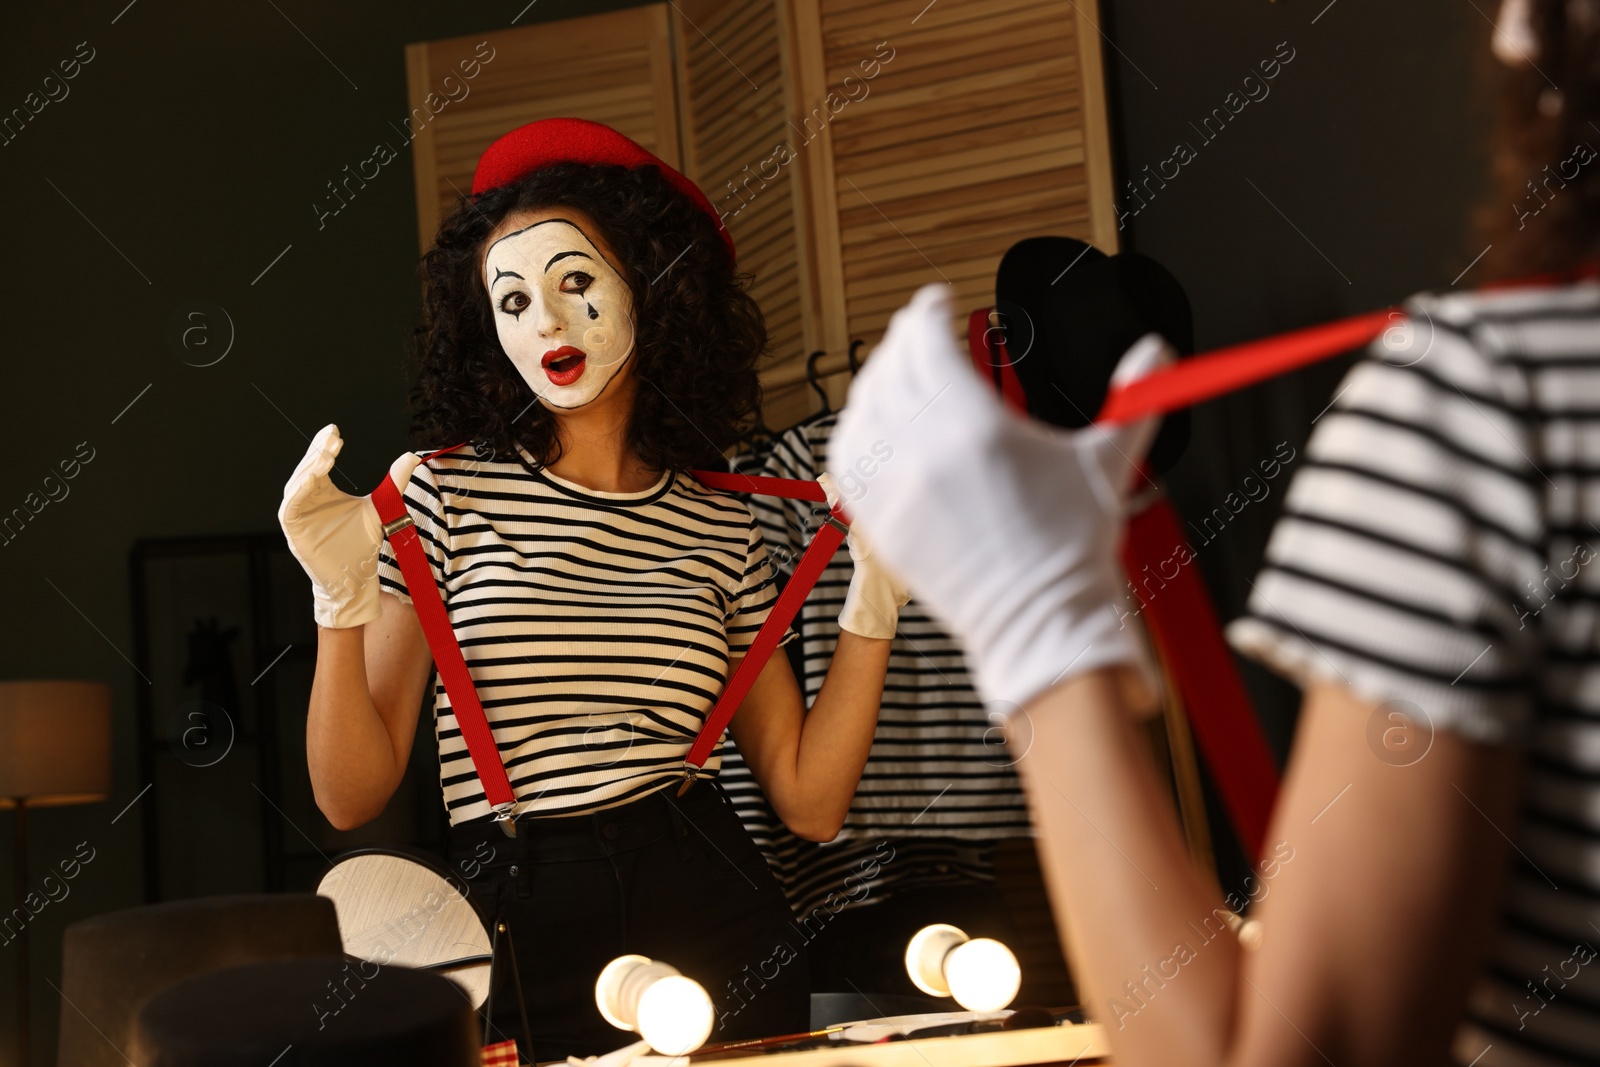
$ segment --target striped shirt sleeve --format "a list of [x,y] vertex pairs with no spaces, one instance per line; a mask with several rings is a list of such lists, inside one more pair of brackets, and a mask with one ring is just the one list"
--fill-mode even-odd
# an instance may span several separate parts
[[[448,554],[449,530],[444,518],[444,505],[434,471],[425,463],[419,463],[401,494],[408,512],[413,520],[419,541],[439,582],[440,597],[445,598],[444,567]],[[408,605],[412,602],[389,540],[385,538],[380,545],[378,571],[381,591],[391,593]]]
[[1394,332],[1379,340],[1345,378],[1331,405],[1318,419],[1285,499],[1244,616],[1227,628],[1233,646],[1304,686],[1316,681],[1340,684],[1367,701],[1484,742],[1523,741],[1531,719],[1540,646],[1536,621],[1528,618],[1525,590],[1541,578],[1545,533],[1527,394],[1519,368],[1486,352],[1484,331],[1450,321],[1439,306],[1420,296],[1407,305],[1410,343],[1396,344]]
[[[767,549],[760,527],[752,516],[750,523],[745,570],[739,592],[730,600],[726,628],[730,656],[740,656],[746,653],[769,615],[778,595],[777,573]],[[787,629],[779,642],[779,648],[797,636],[792,627]]]

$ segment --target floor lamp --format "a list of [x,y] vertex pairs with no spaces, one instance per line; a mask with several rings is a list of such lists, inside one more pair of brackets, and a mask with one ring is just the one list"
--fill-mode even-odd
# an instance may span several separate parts
[[28,809],[105,800],[109,796],[111,780],[111,696],[109,684],[94,682],[42,680],[0,682],[0,807],[12,808],[14,819],[15,906],[0,918],[0,930],[7,934],[17,924],[17,1067],[29,1067],[29,985],[28,928],[33,914],[25,902],[30,891],[27,870],[26,814]]

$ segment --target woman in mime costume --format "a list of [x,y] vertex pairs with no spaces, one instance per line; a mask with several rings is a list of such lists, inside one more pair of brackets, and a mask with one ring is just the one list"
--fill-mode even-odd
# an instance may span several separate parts
[[[713,207],[690,181],[623,135],[597,123],[551,118],[511,130],[482,155],[471,194],[444,221],[423,263],[427,283],[414,408],[419,439],[435,447],[472,443],[423,462],[428,452],[402,454],[391,467],[432,568],[517,799],[515,838],[498,828],[441,685],[433,687],[441,782],[450,821],[448,852],[486,918],[504,918],[511,932],[538,1059],[601,1053],[625,1042],[594,1007],[594,980],[607,961],[628,952],[665,960],[706,986],[717,1012],[712,1041],[808,1029],[808,974],[784,897],[715,780],[719,757],[710,758],[698,785],[679,797],[686,751],[775,600],[774,569],[743,500],[705,486],[687,471],[715,466],[757,410],[765,328]],[[335,827],[350,829],[377,817],[402,780],[433,661],[372,503],[334,488],[328,475],[343,442],[332,424],[320,431],[286,487],[279,521],[313,584],[319,646],[307,727],[307,756],[317,804]],[[871,745],[897,609],[907,598],[851,535],[856,571],[840,616],[843,632],[824,687],[808,712],[785,655],[768,659],[730,729],[774,809],[799,836],[826,841],[838,833]],[[521,1034],[518,1005],[503,989],[494,998],[494,1024],[505,1035]]]

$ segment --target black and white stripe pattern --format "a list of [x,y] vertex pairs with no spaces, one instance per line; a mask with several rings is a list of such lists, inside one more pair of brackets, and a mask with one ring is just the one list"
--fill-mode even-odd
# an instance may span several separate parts
[[[846,878],[877,855],[877,842],[892,839],[896,861],[884,863],[869,892],[842,905],[853,906],[887,898],[894,886],[993,879],[991,848],[998,839],[1031,835],[1025,800],[1012,767],[1012,758],[973,690],[963,651],[914,601],[900,611],[874,744],[840,837],[823,846],[790,835],[767,807],[732,745],[724,761],[724,784],[799,915],[804,915],[842,891]],[[802,690],[809,705],[822,687],[840,632],[837,620],[854,570],[849,552],[841,545],[796,618],[802,645]],[[771,552],[783,571],[791,573],[827,511],[813,502],[754,495],[747,498]],[[814,481],[825,468],[826,449],[838,416],[828,415],[805,422],[781,434],[757,464],[734,461],[746,473]]]
[[1521,744],[1529,757],[1510,893],[1490,963],[1474,989],[1454,1051],[1461,1064],[1520,1065],[1600,1063],[1600,763],[1600,472],[1600,282],[1415,297],[1406,307],[1414,339],[1392,351],[1376,341],[1316,427],[1274,533],[1246,616],[1228,627],[1235,646],[1304,682],[1337,681],[1373,703],[1408,701],[1438,726],[1481,741]]
[[[522,810],[544,816],[570,815],[615,806],[680,780],[685,755],[726,682],[730,657],[742,654],[756,635],[776,596],[775,575],[759,530],[743,500],[703,486],[689,474],[669,472],[647,492],[616,494],[590,491],[537,468],[522,449],[510,457],[477,458],[469,446],[420,465],[402,493],[435,573],[453,626]],[[435,683],[434,700],[444,799],[452,825],[490,812],[442,684]],[[381,588],[406,600],[405,583],[386,540],[379,555]],[[720,749],[704,765],[709,777],[720,772]]]

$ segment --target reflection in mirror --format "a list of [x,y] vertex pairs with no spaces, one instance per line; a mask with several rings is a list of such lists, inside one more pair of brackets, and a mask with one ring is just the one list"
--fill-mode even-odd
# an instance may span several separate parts
[[[522,806],[518,825],[553,831],[574,814],[597,832],[595,863],[607,859],[606,826],[625,836],[640,796],[666,798],[649,817],[718,881],[713,903],[674,908],[654,866],[619,872],[620,903],[610,905],[609,870],[571,899],[565,985],[528,991],[527,1004],[569,997],[620,953],[643,953],[701,982],[713,1005],[712,1048],[891,1016],[915,1017],[896,1032],[978,1023],[950,996],[932,995],[907,973],[906,949],[919,930],[936,925],[962,930],[968,957],[1003,944],[1015,972],[1014,1004],[1066,1009],[1076,1000],[1044,891],[1014,760],[976,696],[961,649],[915,604],[890,603],[888,632],[869,637],[857,601],[874,567],[837,550],[779,646],[798,695],[774,701],[775,681],[756,686],[685,798],[658,781],[664,767],[679,772],[683,746],[663,752],[695,733],[676,705],[702,706],[738,684],[693,637],[703,620],[650,632],[646,651],[602,644],[618,627],[587,635],[583,655],[524,629],[526,613],[493,617],[453,597],[450,608]],[[510,126],[505,100],[529,102],[519,122],[567,114],[607,125],[659,160],[679,192],[678,171],[703,193],[766,324],[753,433],[730,448],[715,411],[694,409],[651,360],[647,337],[667,313],[657,294],[715,274],[704,235],[688,229],[657,263],[628,220],[596,204],[595,248],[613,244],[620,272],[650,283],[635,289],[640,345],[626,385],[660,408],[659,392],[682,408],[674,459],[712,440],[733,468],[815,483],[857,358],[880,337],[891,313],[923,281],[949,279],[966,307],[993,306],[995,265],[1018,238],[1062,229],[1116,251],[1094,3],[996,20],[956,5],[901,12],[836,2],[795,6],[759,0],[685,0],[508,29],[490,36],[503,61],[483,66],[472,97],[453,103],[449,119],[482,134],[483,148]],[[432,521],[454,557],[470,536],[474,582],[490,571],[505,603],[587,597],[601,567],[622,575],[665,542],[676,560],[694,559],[703,547],[682,519],[627,529],[628,551],[615,558],[597,517],[647,513],[660,484],[624,478],[579,446],[555,460],[525,438],[487,455],[441,457],[431,483],[447,506]],[[425,247],[449,215],[468,227],[457,192],[471,185],[480,210],[500,220],[515,152],[499,152],[486,185],[455,140],[417,140],[420,221]],[[474,843],[504,848],[496,829],[479,831],[494,806],[476,785],[453,716],[461,701],[435,691],[454,859]],[[827,516],[821,502],[754,495],[728,487],[755,520],[762,549],[784,583]],[[528,334],[535,395],[577,355],[532,303],[495,308]],[[802,760],[773,708],[793,702],[807,729],[876,716],[876,733],[840,733],[804,750],[833,758]],[[521,725],[555,716],[553,675],[588,679],[579,731],[566,738]],[[485,875],[514,907],[552,884],[542,867],[526,889],[518,842]],[[466,41],[413,45],[412,98],[424,99],[430,70],[446,70]],[[561,530],[520,530],[490,498],[526,494]],[[870,455],[838,484],[845,510],[888,456]],[[702,943],[673,952],[639,940],[658,922]],[[754,885],[767,903],[740,931],[726,908]],[[742,653],[755,628],[732,616],[728,652]],[[582,1051],[616,1048],[627,1035],[588,1031]],[[518,56],[568,55],[560,78]],[[646,666],[638,693],[620,688],[636,654]],[[557,416],[536,406],[518,414],[516,430]],[[433,561],[460,585],[465,557]],[[610,102],[572,88],[605,83]],[[1043,95],[1075,102],[1041,114]],[[569,544],[570,518],[590,532]],[[404,588],[386,559],[390,592]]]
[[464,989],[475,1008],[482,1007],[490,991],[492,941],[483,921],[459,886],[434,865],[420,858],[394,851],[374,849],[345,854],[324,873],[315,892],[334,901],[345,954],[379,966],[395,965],[435,971],[449,977]]

